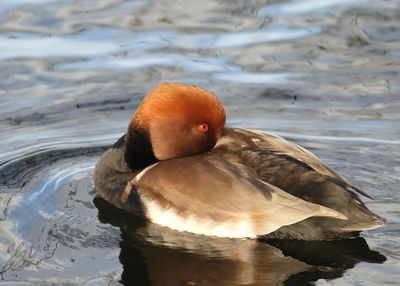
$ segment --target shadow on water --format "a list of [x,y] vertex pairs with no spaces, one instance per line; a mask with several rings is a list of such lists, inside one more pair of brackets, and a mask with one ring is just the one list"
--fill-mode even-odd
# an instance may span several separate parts
[[383,263],[387,258],[376,251],[372,251],[364,239],[360,237],[353,239],[334,241],[318,241],[314,242],[287,240],[259,240],[214,238],[180,232],[146,222],[141,219],[111,205],[97,196],[93,201],[99,212],[98,217],[101,222],[121,228],[120,254],[119,258],[123,266],[121,282],[125,285],[250,285],[262,283],[266,285],[272,284],[295,285],[305,285],[320,279],[332,279],[342,277],[344,272],[361,262],[376,263]]

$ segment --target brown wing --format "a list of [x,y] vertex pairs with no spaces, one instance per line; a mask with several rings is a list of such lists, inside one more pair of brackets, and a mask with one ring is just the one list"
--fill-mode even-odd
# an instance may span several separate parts
[[152,222],[182,231],[225,237],[252,237],[269,233],[285,225],[289,225],[313,216],[319,216],[346,219],[344,215],[329,208],[305,201],[289,194],[274,186],[256,179],[252,170],[234,160],[225,160],[216,154],[211,155],[203,154],[195,156],[159,162],[147,168],[130,182],[127,189],[137,188],[146,211],[147,216]]
[[367,197],[373,199],[369,194],[358,188],[352,185],[344,179],[337,173],[323,163],[322,163],[320,159],[312,153],[299,145],[292,143],[279,136],[255,130],[248,130],[237,128],[224,128],[223,140],[219,144],[223,144],[229,141],[233,141],[242,146],[246,146],[253,148],[272,152],[273,153],[286,155],[306,164],[319,173],[327,176],[333,180],[337,184],[345,188],[350,188]]

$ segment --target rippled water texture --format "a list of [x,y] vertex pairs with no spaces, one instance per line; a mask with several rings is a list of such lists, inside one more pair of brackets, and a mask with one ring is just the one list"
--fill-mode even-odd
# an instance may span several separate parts
[[[400,280],[400,227],[399,223],[400,189],[400,5],[398,0],[370,0],[214,1],[34,0],[1,0],[0,8],[0,285],[236,285],[375,285],[398,284]],[[369,208],[388,219],[387,227],[365,232],[358,239],[328,242],[264,241],[216,239],[176,232],[144,222],[112,207],[96,196],[92,180],[92,172],[99,155],[123,133],[132,113],[148,89],[163,80],[194,83],[215,92],[226,106],[229,125],[266,130],[281,135],[310,149],[345,177],[374,196],[376,200],[364,200]]]

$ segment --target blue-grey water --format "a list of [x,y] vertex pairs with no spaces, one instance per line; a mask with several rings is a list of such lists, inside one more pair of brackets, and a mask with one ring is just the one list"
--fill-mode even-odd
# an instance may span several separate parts
[[[151,0],[1,0],[0,5],[0,285],[314,285],[400,285],[400,2],[396,0],[332,0],[252,1],[208,0],[197,1]],[[92,180],[92,170],[101,153],[124,132],[130,117],[143,96],[153,85],[166,80],[197,84],[217,94],[226,107],[229,125],[264,130],[280,135],[310,149],[346,178],[376,198],[363,200],[371,210],[388,219],[388,226],[365,232],[357,239],[330,242],[262,241],[208,238],[174,231],[144,222],[112,207],[96,196]]]

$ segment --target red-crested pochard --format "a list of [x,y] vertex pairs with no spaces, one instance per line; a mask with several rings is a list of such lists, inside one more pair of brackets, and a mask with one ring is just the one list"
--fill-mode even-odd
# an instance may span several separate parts
[[225,127],[225,111],[219,100],[211,93],[194,85],[166,82],[158,85],[149,92],[136,111],[125,134],[99,159],[94,172],[94,181],[97,192],[111,204],[135,214],[144,216],[150,221],[176,230],[221,237],[254,238],[258,237],[313,240],[337,239],[355,236],[361,231],[375,228],[385,225],[385,220],[371,212],[358,197],[356,191],[370,198],[368,194],[347,182],[309,151],[278,136],[258,131]]

